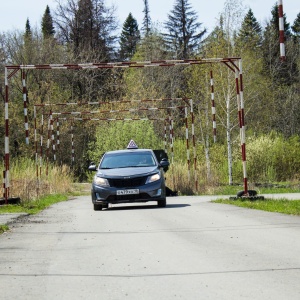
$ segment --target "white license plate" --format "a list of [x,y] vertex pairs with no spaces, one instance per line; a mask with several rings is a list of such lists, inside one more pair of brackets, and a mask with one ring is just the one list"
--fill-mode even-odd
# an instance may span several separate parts
[[117,190],[116,193],[118,195],[126,195],[139,194],[139,189],[128,189],[126,190]]

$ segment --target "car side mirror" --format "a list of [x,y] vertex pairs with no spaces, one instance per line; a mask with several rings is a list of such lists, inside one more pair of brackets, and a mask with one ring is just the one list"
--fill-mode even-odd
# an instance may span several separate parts
[[170,163],[169,162],[166,158],[163,158],[160,162],[160,167],[162,167],[165,172],[167,171]]
[[89,171],[96,171],[97,170],[97,166],[95,164],[91,164],[88,168]]

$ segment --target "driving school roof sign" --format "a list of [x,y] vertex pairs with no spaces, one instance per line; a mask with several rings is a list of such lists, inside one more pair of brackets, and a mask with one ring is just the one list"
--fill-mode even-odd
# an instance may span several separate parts
[[130,140],[129,145],[128,143],[127,149],[138,149],[138,147],[134,141],[132,140]]

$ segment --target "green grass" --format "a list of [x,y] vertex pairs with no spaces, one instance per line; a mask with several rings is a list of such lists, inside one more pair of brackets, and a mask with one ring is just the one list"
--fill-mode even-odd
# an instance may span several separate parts
[[265,211],[281,213],[295,215],[300,215],[300,200],[289,200],[282,198],[284,199],[273,200],[275,199],[253,200],[247,200],[239,199],[235,200],[225,199],[219,199],[211,202],[226,204],[229,204],[252,209],[264,210]]
[[19,205],[6,205],[0,206],[0,214],[3,213],[22,213],[35,214],[48,207],[56,203],[68,200],[68,195],[57,194],[55,195],[48,195],[43,197],[38,200],[22,203]]
[[6,225],[0,225],[0,234],[4,233],[4,232],[9,230],[9,227]]

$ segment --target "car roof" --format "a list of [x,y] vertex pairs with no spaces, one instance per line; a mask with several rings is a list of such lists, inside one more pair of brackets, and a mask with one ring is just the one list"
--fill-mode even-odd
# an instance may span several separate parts
[[114,154],[125,153],[140,152],[153,152],[153,150],[151,149],[124,149],[122,150],[118,150],[108,151],[104,153],[107,154]]

